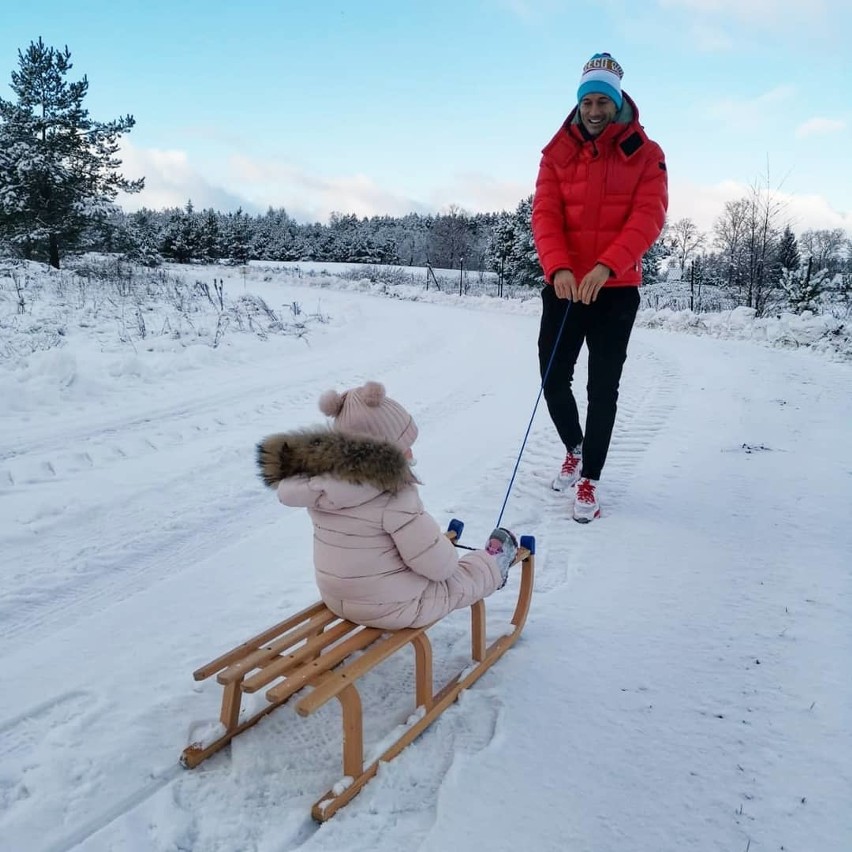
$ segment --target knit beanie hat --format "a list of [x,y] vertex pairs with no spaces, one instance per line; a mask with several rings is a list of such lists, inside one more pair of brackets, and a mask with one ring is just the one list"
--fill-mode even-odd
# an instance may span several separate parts
[[418,437],[418,429],[411,415],[397,402],[387,396],[383,384],[369,380],[365,385],[341,393],[331,390],[322,393],[319,402],[319,408],[326,415],[334,419],[333,428],[337,431],[361,435],[388,441],[406,452]]
[[616,109],[620,110],[623,102],[621,87],[621,80],[623,76],[623,70],[617,61],[608,53],[596,53],[584,66],[577,95],[578,104],[587,94],[597,93],[605,95],[615,102]]

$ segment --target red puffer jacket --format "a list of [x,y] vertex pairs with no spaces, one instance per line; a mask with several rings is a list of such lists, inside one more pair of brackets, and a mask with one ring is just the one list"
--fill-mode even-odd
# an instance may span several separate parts
[[664,224],[668,201],[667,176],[664,154],[659,145],[648,138],[640,124],[636,104],[626,95],[619,117],[594,139],[586,139],[577,123],[577,107],[573,110],[563,126],[543,150],[536,186],[532,216],[533,235],[541,264],[548,283],[558,269],[570,269],[578,282],[599,262],[613,271],[605,286],[639,286],[642,280],[642,257],[658,237]]

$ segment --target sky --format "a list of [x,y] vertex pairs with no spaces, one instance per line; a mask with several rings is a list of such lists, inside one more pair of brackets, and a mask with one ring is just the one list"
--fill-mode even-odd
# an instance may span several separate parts
[[[339,710],[331,706],[306,719],[285,705],[192,772],[177,765],[183,746],[218,719],[221,686],[192,679],[194,669],[316,600],[311,524],[304,510],[284,508],[255,474],[255,444],[265,435],[320,423],[319,394],[376,379],[415,416],[420,434],[414,447],[423,503],[443,527],[454,517],[465,521],[461,543],[478,547],[496,522],[536,399],[539,300],[462,297],[401,285],[390,299],[370,284],[288,272],[281,266],[167,268],[154,272],[196,281],[222,280],[228,302],[256,293],[288,323],[298,303],[307,334],[258,338],[231,325],[217,349],[211,346],[218,313],[202,301],[189,326],[178,321],[173,303],[130,298],[30,266],[25,269],[28,311],[19,315],[10,280],[0,276],[0,323],[17,356],[0,359],[0,597],[0,838],[14,852],[414,852],[583,852],[763,852],[848,852],[852,847],[852,680],[849,507],[852,500],[852,363],[808,347],[772,347],[768,340],[800,335],[829,317],[753,320],[746,310],[716,315],[691,332],[678,314],[642,311],[631,341],[612,445],[600,486],[603,517],[584,527],[570,519],[570,495],[549,488],[564,453],[542,405],[533,420],[502,519],[515,533],[536,539],[535,583],[529,617],[519,641],[418,739],[321,828],[309,816],[311,804],[341,779]],[[399,653],[361,683],[367,756],[413,715],[412,653]],[[470,664],[469,614],[457,611],[431,630],[436,688]],[[489,641],[504,633],[518,595],[516,574],[486,602]],[[56,321],[65,328],[58,348],[41,348]],[[144,309],[149,334],[134,329],[132,306]],[[586,387],[585,355],[577,369],[576,388]],[[246,697],[245,707],[263,706],[263,692]]]
[[237,3],[159,0],[143,3],[41,1],[6,5],[0,36],[0,96],[6,97],[18,51],[40,36],[50,45],[70,47],[76,74],[89,77],[89,112],[100,121],[131,113],[138,124],[125,138],[123,154],[127,177],[146,177],[146,190],[122,201],[127,209],[181,205],[258,211],[281,206],[300,221],[326,221],[331,211],[368,215],[446,211],[452,204],[472,212],[511,209],[533,190],[540,152],[573,106],[582,65],[594,52],[610,51],[626,70],[622,85],[638,104],[643,125],[666,151],[671,187],[670,222],[688,216],[707,231],[727,200],[739,199],[756,183],[780,194],[796,232],[808,227],[852,229],[852,183],[849,173],[852,121],[850,40],[852,7],[844,0],[593,0],[581,4],[544,0],[433,0],[422,2],[297,0]]

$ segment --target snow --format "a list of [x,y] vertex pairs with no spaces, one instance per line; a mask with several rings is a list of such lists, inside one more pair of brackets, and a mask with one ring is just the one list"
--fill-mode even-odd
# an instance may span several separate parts
[[[254,474],[254,444],[268,433],[319,423],[318,394],[376,378],[414,413],[421,430],[416,449],[424,503],[441,523],[464,519],[463,544],[479,544],[496,521],[538,392],[536,357],[538,302],[447,294],[269,269],[197,268],[170,271],[193,280],[224,276],[227,294],[258,293],[283,316],[294,302],[319,317],[301,336],[228,333],[214,349],[215,315],[198,315],[190,332],[133,337],[107,302],[84,315],[50,292],[56,274],[28,271],[41,294],[17,320],[10,279],[0,277],[0,554],[0,655],[0,835],[4,849],[38,852],[296,850],[682,850],[836,852],[852,849],[852,710],[850,553],[852,377],[844,325],[825,317],[756,319],[746,311],[716,315],[644,311],[632,338],[611,452],[600,486],[604,517],[584,527],[569,520],[568,497],[547,487],[563,455],[542,403],[536,415],[502,520],[517,533],[537,537],[536,584],[527,627],[517,644],[347,806],[320,828],[309,818],[310,805],[326,790],[341,784],[339,712],[331,703],[306,719],[283,706],[193,771],[180,768],[177,757],[192,737],[216,737],[220,686],[192,681],[193,669],[316,599],[311,563],[311,526],[305,513],[282,508]],[[413,655],[399,654],[363,680],[366,754],[377,754],[390,735],[419,719],[412,700]],[[457,612],[434,628],[435,683],[469,666],[469,616]],[[514,579],[488,600],[489,639],[505,634],[517,591]],[[51,328],[61,328],[61,347],[44,349]],[[152,312],[146,326],[160,332],[162,315]]]

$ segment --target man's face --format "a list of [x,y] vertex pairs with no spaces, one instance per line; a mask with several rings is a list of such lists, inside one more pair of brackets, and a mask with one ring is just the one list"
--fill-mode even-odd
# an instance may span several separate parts
[[613,121],[617,112],[616,105],[607,95],[592,93],[583,97],[579,104],[580,118],[584,126],[590,135],[597,136]]

